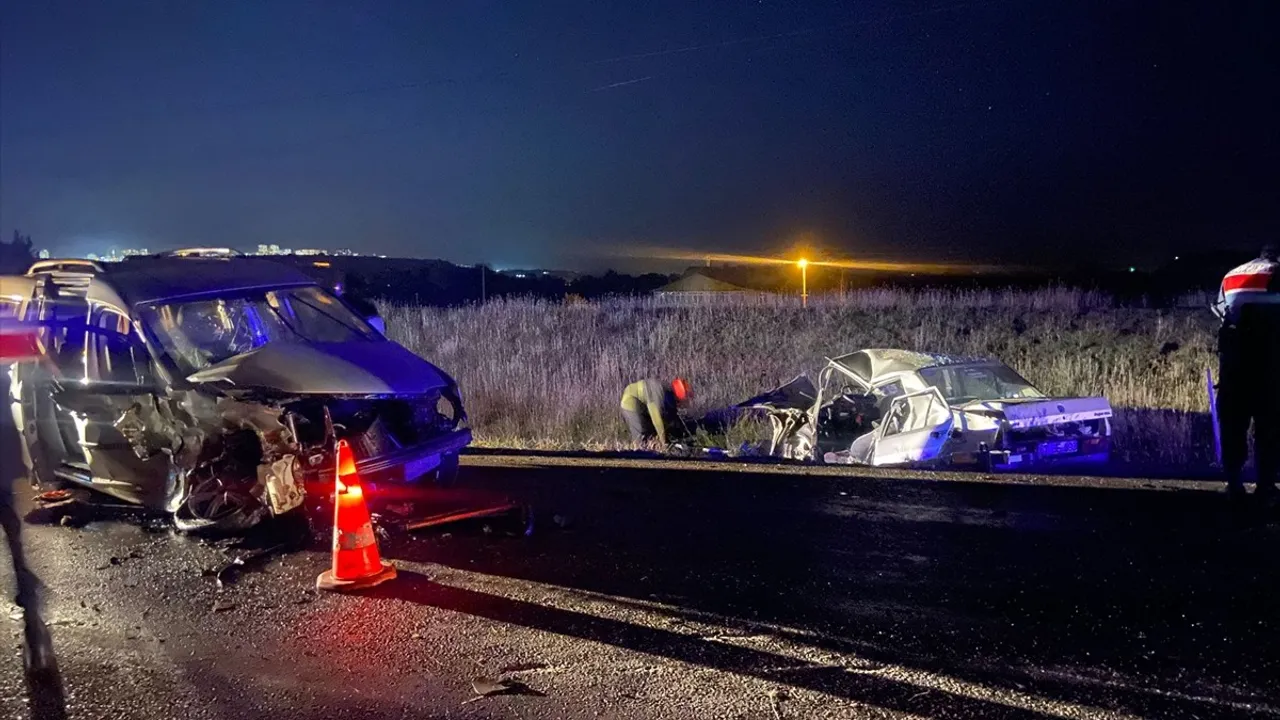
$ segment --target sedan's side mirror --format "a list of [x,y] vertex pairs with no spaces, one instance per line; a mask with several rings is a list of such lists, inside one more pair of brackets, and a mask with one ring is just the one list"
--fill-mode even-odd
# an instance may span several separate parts
[[366,322],[376,330],[377,330],[379,334],[385,335],[385,322],[380,316],[374,315],[366,318]]

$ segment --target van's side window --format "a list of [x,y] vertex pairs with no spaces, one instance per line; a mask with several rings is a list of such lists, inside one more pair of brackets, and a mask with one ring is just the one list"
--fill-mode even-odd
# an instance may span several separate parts
[[113,310],[102,308],[95,308],[91,330],[90,353],[91,357],[89,377],[91,381],[134,385],[147,382],[149,375],[149,357],[141,341],[132,331],[132,325],[128,318]]

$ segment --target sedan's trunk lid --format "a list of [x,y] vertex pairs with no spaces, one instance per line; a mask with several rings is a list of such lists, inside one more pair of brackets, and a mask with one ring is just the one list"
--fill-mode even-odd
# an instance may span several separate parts
[[964,411],[984,411],[988,414],[1001,415],[1011,429],[1020,429],[1048,426],[1072,422],[1081,422],[1112,417],[1113,412],[1108,399],[1101,397],[1082,398],[1016,399],[974,402],[963,407]]

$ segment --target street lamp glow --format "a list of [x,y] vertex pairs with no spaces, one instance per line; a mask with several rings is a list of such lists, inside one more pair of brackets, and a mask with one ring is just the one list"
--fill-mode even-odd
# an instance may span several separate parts
[[801,271],[802,277],[802,307],[807,309],[807,299],[808,295],[807,290],[807,273],[808,259],[802,258],[797,261],[797,264]]

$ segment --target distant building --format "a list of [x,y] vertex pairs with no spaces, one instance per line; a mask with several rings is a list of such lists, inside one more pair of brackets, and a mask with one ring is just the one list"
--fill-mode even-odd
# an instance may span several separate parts
[[761,285],[749,286],[742,282],[750,277],[732,268],[709,268],[697,267],[688,269],[680,278],[654,291],[655,297],[664,301],[691,301],[729,299],[756,299],[766,297],[774,293],[761,289]]
[[680,278],[656,290],[656,294],[689,293],[730,293],[755,292],[748,288],[737,285],[708,275],[699,271],[691,271]]

